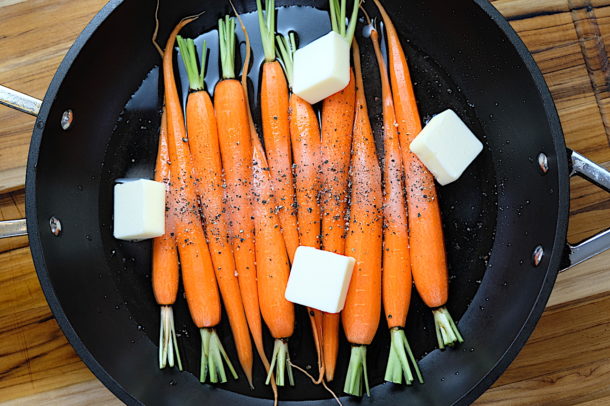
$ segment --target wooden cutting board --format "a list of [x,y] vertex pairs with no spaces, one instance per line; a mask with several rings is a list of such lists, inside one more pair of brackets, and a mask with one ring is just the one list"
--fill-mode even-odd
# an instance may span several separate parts
[[[610,405],[610,251],[560,275],[546,311],[532,336],[518,357],[494,386],[476,404],[509,405]],[[610,0],[496,0],[492,3],[506,16],[529,48],[544,74],[557,105],[568,145],[610,169],[610,74],[607,55],[610,44]],[[69,345],[54,320],[42,293],[33,267],[26,237],[0,241],[0,405],[114,405],[120,403],[87,369]],[[0,0],[0,83],[41,98],[63,56],[84,26],[104,4],[106,0]],[[0,106],[0,220],[24,217],[24,167],[33,119]],[[572,180],[571,216],[569,234],[570,241],[578,241],[610,225],[610,196],[580,179]]]

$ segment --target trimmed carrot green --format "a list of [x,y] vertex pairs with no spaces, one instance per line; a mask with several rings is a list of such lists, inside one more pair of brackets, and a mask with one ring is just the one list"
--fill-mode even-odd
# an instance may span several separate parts
[[407,222],[406,202],[404,196],[403,166],[391,88],[386,66],[380,47],[378,32],[374,27],[370,33],[376,56],[381,79],[382,91],[384,142],[384,245],[382,289],[383,303],[388,327],[391,331],[391,341],[390,352],[385,375],[385,380],[400,384],[404,375],[406,384],[413,383],[413,375],[408,362],[407,353],[409,355],[420,382],[423,383],[420,371],[414,359],[403,329],[405,325],[411,297],[412,281]]
[[382,210],[384,202],[381,185],[382,178],[375,148],[374,137],[368,115],[360,62],[359,47],[353,40],[353,56],[356,81],[356,108],[353,132],[351,172],[351,197],[350,216],[345,246],[345,254],[356,259],[342,316],[342,323],[347,340],[353,346],[344,388],[345,393],[357,396],[362,396],[362,381],[368,395],[369,391],[366,363],[366,348],[372,341],[378,328],[381,308],[382,240],[383,217]]
[[[294,161],[298,226],[300,245],[320,249],[320,222],[321,212],[319,202],[319,195],[321,187],[319,174],[320,160],[320,132],[318,119],[312,105],[291,92],[289,103],[290,136]],[[307,308],[314,338],[318,360],[319,382],[323,379],[324,371],[322,348],[322,330],[323,314],[320,310]],[[295,33],[291,32],[288,38],[278,35],[277,44],[290,86],[292,88],[293,54],[296,50]]]
[[[173,236],[173,228],[170,213],[171,208],[167,207],[165,217],[165,235],[153,239],[152,258],[152,277],[153,291],[156,301],[161,307],[159,351],[159,366],[162,370],[165,366],[173,367],[176,361],[179,369],[182,370],[182,365],[176,338],[172,306],[175,302],[177,296],[179,281],[179,269],[177,248]],[[172,199],[170,185],[170,171],[167,132],[167,120],[164,108],[162,115],[154,180],[166,184],[166,205],[170,204]]]
[[[163,73],[167,119],[169,156],[172,163],[171,176],[171,186],[175,192],[172,204],[176,204],[171,213],[175,222],[175,233],[182,270],[183,284],[191,316],[196,326],[200,328],[202,337],[217,337],[214,328],[220,321],[221,315],[220,299],[214,269],[199,216],[195,180],[190,152],[188,147],[182,109],[176,86],[173,65],[173,52],[176,36],[181,29],[196,18],[189,18],[181,20],[169,36],[163,59]],[[210,370],[210,382],[226,381],[221,355],[225,353],[219,340],[213,338],[211,341],[202,340],[201,369],[200,381],[205,381]],[[228,358],[223,358],[235,378],[237,376]]]
[[409,145],[422,129],[407,61],[396,30],[388,14],[379,0],[374,0],[384,20],[387,35],[390,77],[405,171],[405,183],[407,194],[412,271],[415,286],[426,305],[433,309],[439,347],[452,346],[457,342],[464,342],[445,305],[448,298],[448,277],[443,234],[440,212],[433,176],[410,150]]
[[209,246],[218,284],[224,305],[230,324],[240,363],[249,383],[252,388],[252,374],[253,358],[252,347],[237,277],[237,271],[231,247],[227,237],[229,233],[224,208],[224,195],[222,169],[216,119],[213,106],[208,92],[204,90],[205,64],[207,49],[205,41],[202,53],[201,70],[198,66],[196,48],[192,39],[184,39],[178,35],[178,41],[182,58],[188,75],[191,91],[188,96],[186,110],[186,120],[190,151],[192,155],[194,168],[198,179],[196,186],[200,198],[206,236]]
[[292,263],[295,252],[299,245],[299,238],[295,205],[295,193],[292,169],[290,133],[288,112],[289,108],[289,91],[287,81],[280,63],[276,60],[275,45],[275,0],[266,0],[265,12],[262,8],[261,0],[257,0],[260,32],[265,52],[265,61],[262,68],[260,103],[264,142],[271,173],[272,184],[277,204],[277,212],[289,257]]

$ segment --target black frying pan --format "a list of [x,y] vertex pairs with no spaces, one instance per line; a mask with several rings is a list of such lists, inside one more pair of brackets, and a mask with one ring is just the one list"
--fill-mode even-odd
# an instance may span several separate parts
[[[410,405],[468,404],[489,387],[514,358],[531,333],[546,304],[558,271],[610,247],[608,231],[574,248],[566,245],[570,174],[581,173],[608,189],[610,174],[578,155],[566,150],[557,114],[544,80],[523,44],[496,10],[485,1],[387,0],[383,1],[400,32],[409,57],[422,116],[426,118],[447,108],[453,108],[485,143],[484,152],[457,183],[439,189],[451,277],[449,311],[457,319],[466,343],[445,351],[436,350],[432,317],[416,294],[409,314],[407,332],[427,383],[410,387],[382,384],[389,342],[384,324],[369,351],[370,378],[374,385],[370,399],[342,398],[343,404]],[[66,56],[48,90],[34,128],[28,163],[26,189],[27,225],[34,262],[47,299],[66,336],[95,375],[126,403],[152,405],[227,404],[270,405],[270,390],[264,386],[262,366],[255,362],[255,391],[248,390],[244,379],[216,387],[200,384],[193,373],[157,369],[158,311],[150,287],[150,243],[125,243],[112,238],[112,194],[114,179],[127,176],[152,176],[160,114],[159,56],[149,41],[154,28],[154,2],[142,0],[112,1],[94,18]],[[161,1],[159,38],[163,41],[179,18],[206,10],[204,15],[185,29],[183,35],[195,37],[215,27],[217,18],[231,10],[224,1]],[[302,45],[329,30],[328,17],[310,8],[280,10],[279,31],[298,30]],[[188,372],[198,372],[199,338],[190,321],[183,298],[176,304],[176,323]],[[360,36],[370,113],[378,134],[381,126],[378,76],[369,41]],[[327,393],[297,373],[297,386],[279,391],[286,404],[333,405]],[[301,308],[291,354],[292,361],[302,366],[315,365],[310,334]],[[349,348],[343,344],[332,388],[341,393]],[[278,6],[305,5],[325,9],[325,0],[284,0]],[[253,101],[262,51],[255,41],[253,73]],[[225,321],[219,329],[232,359],[236,356]],[[218,59],[214,50],[207,83],[213,88]],[[254,10],[254,0],[240,0],[236,4],[240,13]],[[252,38],[258,38],[254,19],[245,15]],[[4,233],[23,223],[0,224]],[[20,104],[21,96],[13,94],[11,104]],[[375,8],[366,3],[370,15],[377,15]]]

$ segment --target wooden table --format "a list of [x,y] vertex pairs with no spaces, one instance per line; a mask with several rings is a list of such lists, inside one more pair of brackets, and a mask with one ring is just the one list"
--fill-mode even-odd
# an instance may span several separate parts
[[[584,405],[610,404],[610,251],[603,254],[560,275],[545,313],[525,348],[501,378],[477,403],[508,405]],[[568,145],[610,169],[610,73],[607,55],[610,44],[610,0],[496,0],[492,3],[506,16],[528,46],[542,70],[556,102]],[[88,370],[67,342],[51,314],[41,290],[34,270],[26,237],[0,241],[0,402],[4,405],[31,405],[46,404],[69,405],[111,405],[120,403]],[[82,0],[77,3],[67,0],[0,0],[0,83],[42,98],[56,68],[73,41],[88,21],[104,4],[106,0]],[[24,168],[33,119],[0,106],[0,220],[24,217]],[[606,193],[576,178],[572,183],[571,217],[568,240],[576,242],[610,225],[610,198]]]

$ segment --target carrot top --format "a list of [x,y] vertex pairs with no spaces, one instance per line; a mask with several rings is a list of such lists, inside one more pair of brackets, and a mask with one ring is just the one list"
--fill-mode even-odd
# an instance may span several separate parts
[[177,39],[181,56],[188,76],[190,89],[195,91],[204,90],[205,86],[205,76],[206,70],[205,70],[207,55],[207,42],[204,40],[201,58],[201,69],[199,69],[197,61],[197,51],[193,39],[185,39],[178,34]]
[[352,13],[350,17],[348,25],[346,27],[347,0],[341,0],[341,4],[339,4],[339,0],[329,0],[331,24],[332,26],[332,30],[345,38],[349,45],[351,44],[354,37],[357,21],[357,16],[359,8],[360,0],[354,0],[354,3]]
[[265,0],[265,10],[263,11],[261,0],[257,0],[257,11],[258,15],[260,32],[265,56],[265,62],[271,62],[276,60],[276,55],[274,43],[275,27],[275,0]]
[[227,15],[224,19],[219,19],[219,43],[221,60],[222,76],[223,79],[235,79],[235,30],[236,24],[234,19]]
[[295,34],[294,32],[290,32],[288,38],[282,35],[276,35],[277,43],[277,49],[281,55],[279,59],[282,63],[289,85],[292,89],[293,78],[294,53],[297,49]]

